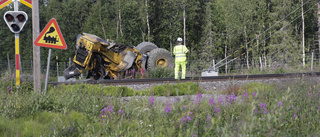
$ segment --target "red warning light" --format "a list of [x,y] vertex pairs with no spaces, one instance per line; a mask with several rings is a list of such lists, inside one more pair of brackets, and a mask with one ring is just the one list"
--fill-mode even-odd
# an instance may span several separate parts
[[26,21],[24,20],[26,19],[25,16],[23,14],[19,14],[17,17],[20,22]]
[[5,16],[6,20],[10,22],[14,20],[14,17],[10,14],[6,14]]

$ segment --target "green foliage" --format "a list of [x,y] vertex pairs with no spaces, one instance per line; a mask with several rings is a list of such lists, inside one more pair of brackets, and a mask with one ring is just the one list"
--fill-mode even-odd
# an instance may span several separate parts
[[[156,86],[151,89],[141,92],[141,96],[134,96],[121,98],[117,97],[111,97],[104,93],[108,90],[125,90],[124,87],[120,87],[108,86],[109,88],[99,85],[78,85],[51,87],[46,96],[28,91],[23,93],[19,92],[15,92],[11,95],[6,95],[6,91],[0,90],[2,104],[0,106],[0,132],[2,136],[9,136],[13,135],[24,136],[239,136],[310,136],[317,136],[320,132],[318,125],[320,117],[319,114],[319,84],[306,78],[291,80],[285,81],[281,84],[248,83],[247,85],[241,86],[241,92],[234,98],[229,94],[217,98],[208,94],[200,94],[202,91],[198,89],[197,84],[191,83],[168,84]],[[164,92],[158,95],[168,94],[172,95],[197,94],[197,97],[192,99],[187,97],[185,101],[180,100],[164,101],[156,95],[162,90]],[[143,92],[149,92],[153,96],[144,96]],[[178,93],[183,90],[185,93]],[[213,106],[212,101],[215,102]]]
[[238,96],[241,95],[243,95],[244,92],[250,94],[248,95],[252,95],[253,92],[262,91],[267,91],[272,90],[274,89],[274,85],[272,85],[261,83],[256,82],[253,82],[249,83],[243,86],[239,86],[235,85],[229,87],[224,91],[222,93],[230,95],[233,93]]
[[151,70],[148,70],[147,73],[148,78],[163,78],[174,77],[174,72],[173,68],[159,68],[157,67]]
[[153,87],[149,89],[139,91],[123,86],[115,86],[93,85],[82,84],[72,85],[63,85],[60,87],[56,87],[52,90],[57,90],[54,92],[61,94],[68,94],[81,92],[81,94],[86,94],[92,96],[104,96],[123,97],[141,95],[147,95],[164,96],[185,95],[197,94],[199,92],[205,92],[200,89],[198,84],[197,84],[189,82],[186,83],[172,84],[158,85]]
[[155,86],[150,89],[144,91],[150,93],[147,95],[164,96],[171,96],[188,95],[200,93],[204,93],[204,91],[199,88],[199,85],[191,82],[185,82],[187,83],[172,84],[168,84]]

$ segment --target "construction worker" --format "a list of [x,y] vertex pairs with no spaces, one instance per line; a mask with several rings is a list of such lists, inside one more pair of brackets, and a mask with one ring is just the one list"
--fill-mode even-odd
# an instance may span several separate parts
[[173,52],[173,53],[175,56],[175,79],[178,79],[179,78],[179,74],[180,64],[182,69],[181,79],[185,79],[186,71],[186,66],[187,62],[186,57],[186,53],[190,52],[189,51],[185,45],[182,45],[182,43],[183,39],[179,37],[178,39],[177,37],[177,41],[178,45],[175,46]]

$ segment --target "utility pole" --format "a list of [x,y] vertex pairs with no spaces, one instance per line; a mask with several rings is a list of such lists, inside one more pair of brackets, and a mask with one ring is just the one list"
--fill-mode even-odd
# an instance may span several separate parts
[[[318,12],[318,37],[319,51],[319,56],[320,54],[320,4],[319,1],[317,4],[318,10],[317,14]],[[320,63],[320,57],[319,59],[319,65]]]
[[[41,75],[40,58],[40,47],[33,44],[33,76],[34,88],[34,92],[38,92],[41,93]],[[32,15],[33,33],[33,41],[35,41],[39,35],[40,33],[39,12],[39,0],[32,0]]]
[[304,13],[303,4],[304,6],[303,0],[301,0],[301,4],[302,14],[301,12],[302,16],[302,48],[303,54],[302,52],[303,60],[303,67],[305,67],[305,42],[304,31],[305,27],[304,20]]
[[184,0],[184,4],[183,7],[184,5],[183,10],[183,15],[184,29],[184,40],[183,38],[184,42],[184,45],[186,45],[186,1]]

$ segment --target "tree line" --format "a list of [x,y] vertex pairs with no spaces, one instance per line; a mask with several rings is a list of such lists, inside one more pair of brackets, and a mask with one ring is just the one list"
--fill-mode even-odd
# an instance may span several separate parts
[[[144,41],[150,41],[161,47],[170,51],[176,43],[177,36],[185,39],[185,44],[191,51],[187,58],[190,60],[201,60],[192,63],[192,69],[202,69],[208,67],[208,62],[214,59],[218,61],[228,57],[245,59],[248,66],[259,63],[259,57],[263,59],[265,65],[269,57],[285,63],[300,63],[304,64],[305,53],[315,52],[319,53],[319,47],[316,40],[318,39],[318,11],[317,6],[318,0],[216,0],[39,0],[40,30],[42,30],[51,18],[55,18],[66,42],[68,47],[66,50],[53,49],[52,56],[53,61],[57,55],[59,61],[66,61],[74,56],[75,50],[75,44],[77,35],[84,32],[94,34],[104,39],[112,39],[120,43],[135,46]],[[32,35],[32,12],[30,8],[22,4],[19,4],[19,10],[24,11],[28,14],[29,19],[20,34],[20,51],[22,63],[29,63],[33,56],[32,49],[33,44]],[[7,53],[12,60],[14,59],[14,36],[1,16],[0,21],[0,46],[2,50],[0,52],[0,60],[4,62],[7,61]],[[46,60],[48,52],[48,48],[41,48],[41,60]],[[0,10],[2,16],[6,11],[13,10],[13,5],[11,4]]]

